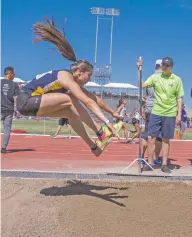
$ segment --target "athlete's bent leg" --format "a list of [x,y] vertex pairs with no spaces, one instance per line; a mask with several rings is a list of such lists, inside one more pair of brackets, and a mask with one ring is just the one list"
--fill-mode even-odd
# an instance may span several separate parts
[[74,96],[70,95],[69,95],[73,104],[80,116],[82,121],[90,128],[96,133],[101,129],[101,126],[93,120],[87,111],[79,102]]
[[68,95],[59,93],[53,93],[51,94],[46,94],[42,96],[40,107],[38,113],[37,111],[37,116],[57,117],[64,118],[68,118],[71,125],[74,130],[78,135],[82,137],[82,138],[91,149],[95,144],[95,142],[91,139],[87,133],[79,115],[76,109],[73,105],[71,99]]

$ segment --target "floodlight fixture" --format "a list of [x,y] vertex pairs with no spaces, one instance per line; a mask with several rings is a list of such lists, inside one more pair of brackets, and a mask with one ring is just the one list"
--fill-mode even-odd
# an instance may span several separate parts
[[105,8],[93,7],[91,9],[91,13],[93,14],[100,15],[104,15],[105,13]]
[[120,10],[119,9],[111,8],[107,8],[105,12],[106,15],[115,16],[119,16],[120,14]]

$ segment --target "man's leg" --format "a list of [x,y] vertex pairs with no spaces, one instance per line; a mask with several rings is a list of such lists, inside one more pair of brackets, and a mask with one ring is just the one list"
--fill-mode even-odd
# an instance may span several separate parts
[[160,153],[162,149],[162,138],[158,137],[157,136],[155,143],[155,152],[154,159],[153,163],[156,164],[161,164],[161,160],[159,159]]
[[147,151],[147,139],[146,141],[143,137],[142,139],[142,157],[144,160],[146,149]]
[[148,139],[148,162],[152,167],[153,161],[153,156],[155,151],[155,147],[156,137],[149,136]]
[[168,139],[163,139],[162,142],[163,157],[163,161],[162,165],[165,166],[167,166],[167,162],[169,154],[170,148],[170,140]]
[[12,114],[10,115],[5,116],[5,118],[3,122],[4,130],[4,134],[2,147],[1,152],[4,153],[6,152],[6,149],[9,142],[11,130],[12,124],[13,115]]
[[166,173],[170,173],[171,172],[168,168],[167,163],[169,154],[170,146],[170,139],[173,139],[174,135],[175,126],[175,122],[176,118],[174,117],[162,117],[162,124],[163,122],[162,131],[162,137],[163,145],[162,143],[163,157],[163,162],[161,170]]
[[[161,116],[151,114],[150,116],[148,128],[148,136],[149,134],[148,141],[148,162],[151,166],[153,163],[153,157],[155,150],[155,148],[156,136],[157,138],[161,131],[162,121]],[[151,169],[147,166],[144,166],[144,171],[150,170]]]
[[171,173],[171,172],[168,167],[167,164],[169,154],[170,148],[170,143],[169,139],[163,139],[162,142],[163,158],[162,169],[161,167],[162,172],[167,173]]

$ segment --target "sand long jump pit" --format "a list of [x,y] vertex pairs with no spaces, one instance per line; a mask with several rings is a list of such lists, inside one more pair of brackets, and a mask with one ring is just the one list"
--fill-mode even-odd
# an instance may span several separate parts
[[148,237],[192,237],[192,182],[183,182],[137,181],[125,181],[119,182],[115,181],[65,181],[61,179],[27,179],[2,177],[1,220],[2,227],[1,234],[2,237],[90,237],[135,237],[139,236]]

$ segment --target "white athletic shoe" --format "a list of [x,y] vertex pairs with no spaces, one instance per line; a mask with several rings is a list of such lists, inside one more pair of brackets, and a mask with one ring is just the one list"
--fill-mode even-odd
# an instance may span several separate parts
[[52,138],[57,138],[57,135],[52,135]]
[[130,140],[129,140],[125,143],[130,144],[135,144],[135,142]]

